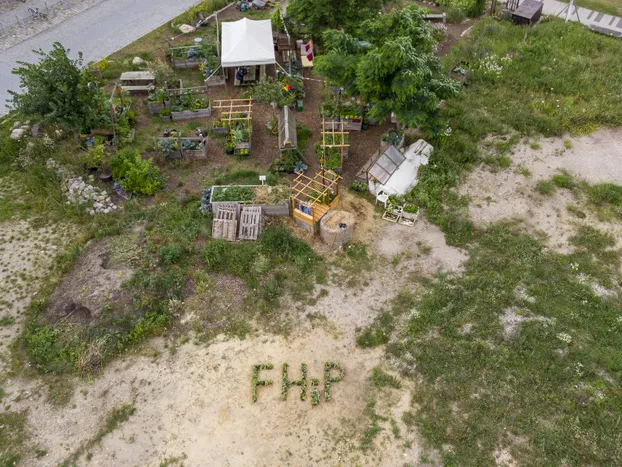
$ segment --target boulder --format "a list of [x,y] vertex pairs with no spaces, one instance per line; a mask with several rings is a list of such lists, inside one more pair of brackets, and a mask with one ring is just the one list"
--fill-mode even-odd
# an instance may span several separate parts
[[139,65],[145,63],[145,60],[140,57],[137,56],[133,58],[132,63],[134,65]]
[[26,130],[19,128],[17,128],[12,130],[10,137],[15,140],[19,140],[25,135],[26,131]]
[[181,33],[186,34],[191,33],[196,31],[196,28],[190,25],[184,24],[182,24],[179,28]]

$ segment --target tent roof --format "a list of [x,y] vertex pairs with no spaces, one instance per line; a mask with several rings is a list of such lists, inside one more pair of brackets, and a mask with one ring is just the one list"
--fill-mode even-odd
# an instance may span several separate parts
[[245,18],[238,21],[222,23],[222,44],[221,65],[224,67],[232,67],[271,64],[276,63],[272,34],[272,26],[270,20],[262,20],[256,21]]

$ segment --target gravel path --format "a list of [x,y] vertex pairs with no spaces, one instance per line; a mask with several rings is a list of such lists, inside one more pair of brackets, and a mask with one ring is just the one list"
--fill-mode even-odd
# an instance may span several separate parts
[[58,41],[75,53],[82,51],[86,61],[93,61],[108,55],[125,46],[178,15],[190,7],[198,3],[198,0],[178,0],[174,2],[167,0],[103,0],[90,8],[79,12],[74,16],[28,39],[0,52],[0,115],[7,112],[4,103],[9,97],[8,89],[15,90],[19,88],[19,81],[11,72],[17,60],[26,61],[34,61],[37,56],[31,50],[36,49],[50,50],[52,42]]

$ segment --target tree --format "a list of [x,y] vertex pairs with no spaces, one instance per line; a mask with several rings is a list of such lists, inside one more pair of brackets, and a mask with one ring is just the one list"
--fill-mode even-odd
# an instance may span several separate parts
[[46,53],[41,50],[34,51],[40,58],[37,63],[17,62],[21,66],[13,69],[12,73],[20,76],[20,85],[22,92],[9,91],[12,98],[9,106],[26,116],[34,116],[53,123],[64,123],[75,129],[89,128],[98,118],[104,110],[105,100],[100,89],[87,69],[83,67],[82,53],[78,53],[78,59],[70,59],[68,55],[69,50],[64,48],[60,43],[55,42],[50,52]]
[[437,116],[437,110],[441,100],[456,96],[460,86],[442,71],[440,60],[433,53],[434,42],[431,31],[424,18],[425,11],[415,5],[409,5],[403,10],[377,16],[366,21],[361,25],[360,30],[365,32],[365,42],[341,30],[325,31],[324,40],[327,54],[315,58],[315,70],[331,83],[344,87],[349,93],[360,96],[373,106],[370,115],[381,121],[388,119],[393,111],[401,123],[408,127],[432,126]]
[[287,14],[297,23],[304,26],[307,31],[315,38],[319,38],[324,30],[341,28],[350,29],[354,28],[365,19],[378,12],[386,1],[382,0],[292,0],[288,3],[287,10]]

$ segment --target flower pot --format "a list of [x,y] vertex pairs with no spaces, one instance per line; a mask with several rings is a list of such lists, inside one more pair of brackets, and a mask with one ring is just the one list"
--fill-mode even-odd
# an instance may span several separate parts
[[112,174],[111,169],[107,168],[105,169],[99,169],[97,174],[100,181],[105,182],[111,181],[112,179]]
[[298,112],[302,112],[303,110],[303,100],[297,100],[297,107],[296,107]]
[[235,154],[234,153],[234,148],[225,148],[225,150],[226,154],[231,155]]

